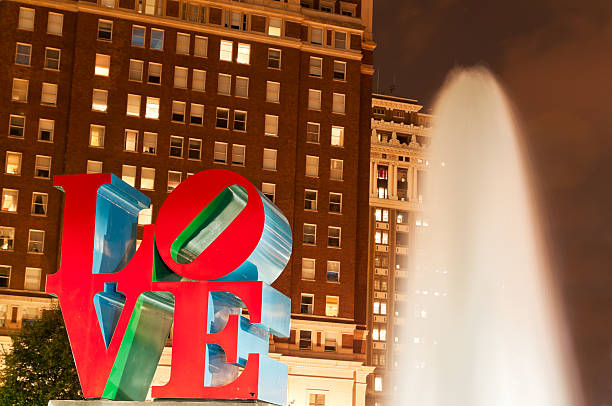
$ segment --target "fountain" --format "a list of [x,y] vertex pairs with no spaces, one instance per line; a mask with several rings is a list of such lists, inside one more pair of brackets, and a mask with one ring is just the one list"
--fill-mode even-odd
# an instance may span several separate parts
[[510,108],[501,88],[484,67],[452,72],[440,94],[434,110],[435,121],[430,160],[432,168],[428,176],[424,226],[414,236],[408,303],[398,314],[406,321],[397,339],[399,353],[398,369],[393,383],[394,405],[435,406],[557,406],[582,405],[583,401],[573,373],[574,366],[556,292],[540,235],[528,173]]

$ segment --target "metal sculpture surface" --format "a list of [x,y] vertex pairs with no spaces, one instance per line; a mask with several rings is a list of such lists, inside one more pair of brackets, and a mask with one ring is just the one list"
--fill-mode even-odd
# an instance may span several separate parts
[[145,400],[172,326],[172,357],[169,383],[152,387],[152,398],[231,399],[257,399],[280,405],[286,404],[288,366],[268,357],[269,333],[287,338],[290,324],[290,300],[269,285],[283,272],[291,254],[292,236],[287,220],[277,207],[242,176],[228,170],[208,170],[189,177],[172,192],[161,207],[155,225],[144,225],[142,242],[136,251],[137,216],[140,210],[149,207],[150,199],[112,174],[72,175],[54,176],[54,185],[65,192],[61,262],[58,272],[47,277],[47,291],[57,295],[64,317],[84,397],[118,400]]

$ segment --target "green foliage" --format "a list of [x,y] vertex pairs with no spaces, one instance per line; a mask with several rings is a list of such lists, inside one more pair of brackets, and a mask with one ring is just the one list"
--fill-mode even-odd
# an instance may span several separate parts
[[50,399],[82,399],[79,381],[61,313],[58,309],[44,312],[42,319],[27,324],[18,332],[13,335],[13,349],[5,354],[5,367],[0,373],[0,406],[46,406]]

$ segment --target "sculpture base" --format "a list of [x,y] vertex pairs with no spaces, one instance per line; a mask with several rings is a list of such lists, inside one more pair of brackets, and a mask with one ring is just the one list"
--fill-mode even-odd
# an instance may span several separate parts
[[132,401],[91,400],[50,400],[47,406],[278,406],[270,403],[257,400],[157,400],[152,402]]

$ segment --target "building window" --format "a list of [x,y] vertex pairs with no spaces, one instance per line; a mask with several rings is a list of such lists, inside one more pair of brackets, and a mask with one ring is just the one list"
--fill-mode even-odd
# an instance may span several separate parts
[[[313,314],[314,300],[314,295],[310,294],[305,294],[303,293],[301,294],[300,313],[305,314]],[[302,350],[302,346],[300,343],[300,347]],[[308,349],[311,348],[309,344]],[[301,336],[303,334],[300,334],[300,338]],[[302,330],[301,333],[303,332]]]
[[326,316],[331,317],[337,317],[339,312],[339,297],[337,296],[326,296],[326,307],[325,312]]
[[238,51],[237,58],[236,62],[240,64],[249,64],[250,62],[250,52],[251,48],[250,44],[240,43],[238,45]]
[[107,108],[107,104],[108,92],[107,90],[97,89],[93,89],[92,98],[92,110],[102,112],[106,112]]
[[142,82],[143,76],[144,62],[140,60],[136,60],[132,59],[130,60],[129,73],[129,80],[134,81]]
[[316,211],[317,209],[317,197],[318,193],[317,190],[313,190],[307,189],[305,191],[305,199],[304,208],[305,210],[309,210]]
[[380,244],[387,245],[388,243],[388,233],[387,231],[377,230],[375,233],[375,242],[376,244]]
[[143,136],[143,153],[156,155],[157,143],[157,133],[145,132]]
[[26,267],[25,271],[24,290],[35,291],[39,291],[40,289],[42,270],[41,268],[34,268]]
[[46,69],[58,71],[60,68],[60,58],[61,52],[59,49],[51,48],[46,47],[45,50],[45,55],[44,68]]
[[25,116],[19,115],[10,115],[9,124],[9,137],[23,138],[25,130]]
[[155,84],[161,84],[161,80],[162,66],[161,64],[149,62],[148,67],[148,83]]
[[216,113],[216,128],[225,129],[229,129],[229,109],[221,108],[217,108]]
[[323,29],[319,28],[311,28],[311,43],[313,44],[322,45],[323,43]]
[[278,116],[274,115],[270,115],[266,114],[265,117],[265,135],[272,136],[278,136],[279,118]]
[[8,212],[16,212],[18,203],[18,190],[4,188],[2,191],[2,195],[1,210]]
[[205,91],[205,89],[206,71],[194,69],[193,71],[192,84],[192,90],[203,91]]
[[218,84],[217,93],[223,95],[231,95],[231,75],[230,75],[219,73],[218,80]]
[[104,147],[105,126],[91,124],[90,129],[89,146],[94,147]]
[[48,14],[47,33],[54,35],[62,35],[63,27],[63,14],[49,12]]
[[340,262],[336,261],[327,261],[327,269],[326,280],[329,282],[339,282],[340,264]]
[[333,96],[333,106],[332,110],[334,113],[343,114],[345,113],[345,95],[343,94],[334,93]]
[[98,20],[98,39],[102,41],[111,41],[113,38],[113,23],[112,21],[104,20]]
[[7,151],[6,154],[5,173],[12,175],[21,175],[22,153],[18,152]]
[[188,159],[199,160],[201,159],[201,149],[202,141],[198,139],[194,139],[190,138],[189,140],[188,147]]
[[173,101],[172,104],[172,121],[179,122],[183,122],[185,121],[185,117],[186,103],[177,101]]
[[[311,350],[312,346],[312,340],[311,342],[312,332],[308,330],[300,330],[299,349],[302,350]],[[312,302],[312,295],[308,295],[302,294],[302,304],[305,297]],[[300,313],[308,314],[312,314],[312,304],[310,306],[311,312],[307,313],[303,311]]]
[[133,46],[140,47],[144,47],[145,45],[146,28],[141,26],[133,26],[132,28],[132,32],[131,45]]
[[381,209],[379,208],[375,210],[375,217],[376,221],[383,222],[388,222],[389,220],[389,213],[388,209]]
[[152,28],[151,31],[150,48],[152,49],[159,50],[163,50],[164,38],[164,31],[162,30]]
[[333,70],[333,78],[334,80],[345,81],[346,79],[346,69],[347,65],[346,62],[338,61],[334,61]]
[[307,125],[307,132],[306,141],[309,142],[315,143],[319,143],[320,131],[320,123],[308,122]]
[[334,126],[332,126],[331,139],[331,145],[334,146],[343,147],[344,135],[344,127]]
[[220,45],[220,55],[219,59],[222,61],[226,61],[230,62],[232,61],[233,51],[233,42],[229,41],[221,40]]
[[376,392],[380,392],[383,390],[382,377],[380,376],[375,376],[374,381],[374,389]]
[[267,81],[266,97],[266,101],[268,102],[275,103],[279,103],[280,101],[280,83],[276,82]]
[[124,151],[133,152],[137,152],[138,132],[139,131],[135,130],[126,129],[125,131],[124,144]]
[[128,184],[133,187],[135,187],[136,177],[136,173],[137,169],[136,166],[126,165],[122,165],[122,180]]
[[151,224],[152,220],[152,208],[153,210],[152,204],[149,208],[141,210],[139,213],[138,218],[138,224],[141,225],[146,225]]
[[57,99],[58,85],[50,83],[42,83],[41,102],[42,105],[53,106],[57,106]]
[[330,179],[335,180],[342,180],[343,178],[343,160],[331,159],[330,178]]
[[214,146],[214,150],[213,161],[216,163],[221,163],[226,164],[227,162],[227,143],[219,142],[215,142]]
[[101,4],[103,7],[114,8],[115,8],[115,0],[101,0]]
[[279,37],[281,36],[282,20],[280,19],[271,18],[269,19],[268,30],[268,35],[273,36]]
[[245,164],[246,146],[242,145],[234,144],[232,146],[232,164],[242,166],[246,165]]
[[334,47],[338,49],[346,49],[347,45],[347,34],[342,32],[335,32],[334,39]]
[[34,27],[35,11],[34,9],[21,7],[19,9],[18,28],[21,29],[33,31]]
[[277,185],[270,183],[262,183],[261,191],[270,201],[275,202],[275,186]]
[[169,156],[171,157],[182,158],[183,156],[183,145],[184,141],[183,137],[175,136],[171,136],[170,139],[170,143]]
[[0,227],[0,250],[5,251],[13,251],[14,245],[15,229],[12,227]]
[[27,102],[28,94],[29,81],[23,79],[13,78],[12,95],[12,100],[20,102]]
[[330,192],[329,197],[329,212],[334,213],[341,213],[342,211],[342,195],[343,194],[339,193]]
[[317,177],[318,177],[319,165],[319,158],[320,157],[307,155],[306,158],[306,165],[305,172],[306,176]]
[[268,48],[268,67],[270,68],[277,69],[281,69],[281,50],[275,49],[270,48],[269,50]]
[[316,245],[316,224],[304,224],[303,233],[303,243],[309,245]]
[[167,192],[169,193],[173,191],[181,182],[182,174],[181,172],[172,171],[168,171],[168,177]]
[[34,176],[40,178],[44,178],[49,179],[51,172],[51,157],[49,156],[37,155],[35,159],[35,171]]
[[108,77],[110,69],[110,55],[96,54],[95,63],[95,67],[94,74],[100,76],[104,76]]
[[16,45],[16,49],[15,64],[20,65],[29,66],[31,61],[31,48],[32,48],[31,44],[17,43]]
[[321,110],[321,91],[319,90],[313,89],[309,89],[308,108],[311,110]]
[[87,174],[95,174],[102,173],[103,171],[103,162],[99,161],[87,160],[86,171]]
[[154,190],[155,174],[155,168],[151,168],[143,167],[141,169],[141,179],[140,188],[144,190]]
[[309,280],[315,280],[315,263],[316,263],[315,259],[306,258],[302,258],[302,279]]
[[245,111],[240,111],[236,110],[234,113],[234,117],[233,126],[235,131],[245,132],[246,131],[247,119],[247,112]]
[[264,148],[263,153],[263,169],[272,170],[276,170],[277,162],[277,150],[275,149],[270,149]]
[[315,77],[322,77],[322,58],[315,57],[311,56],[310,58],[309,71],[309,75]]
[[8,288],[9,286],[10,276],[11,270],[11,266],[5,265],[0,265],[0,288]]
[[145,117],[147,118],[154,119],[158,119],[159,117],[159,98],[149,97],[147,97],[146,102],[146,106]]
[[[197,36],[195,37],[194,50],[194,56],[199,57],[207,57],[208,43],[208,38],[206,37]],[[231,51],[230,53],[230,62],[231,60]]]
[[202,125],[203,123],[204,106],[200,104],[198,104],[192,103],[190,107],[190,124],[195,125]]
[[139,117],[140,115],[141,101],[141,97],[140,95],[132,94],[128,94],[127,100],[127,104],[126,115],[130,116]]
[[249,88],[249,78],[245,77],[238,77],[237,75],[236,79],[236,83],[235,96],[237,97],[248,98]]
[[[179,88],[187,88],[188,78],[188,68],[182,67],[175,67],[174,74],[174,87]],[[161,70],[161,64],[160,66],[160,72]]]
[[327,352],[335,352],[337,347],[336,337],[336,333],[334,332],[326,332],[325,334],[325,338],[324,351]]
[[340,248],[341,244],[341,228],[339,227],[335,227],[329,226],[328,229],[328,247],[331,247]]
[[54,137],[54,120],[46,119],[39,119],[39,123],[38,140],[41,141],[52,142]]
[[46,193],[33,192],[32,197],[32,201],[31,214],[36,215],[47,216],[48,194]]
[[187,54],[187,56],[190,52],[190,34],[178,33],[177,34],[176,49],[176,53],[179,54]]

